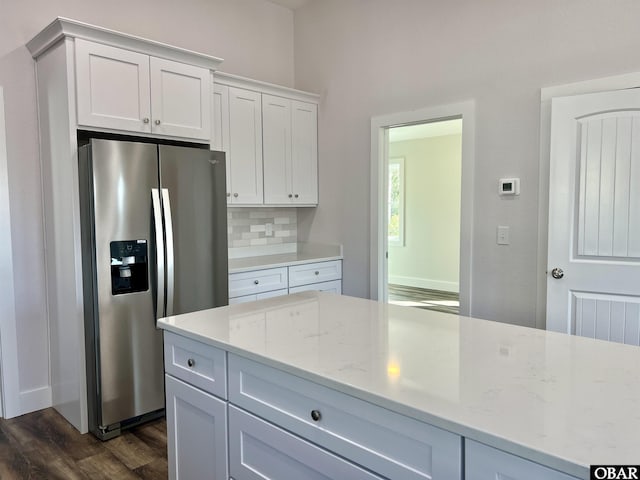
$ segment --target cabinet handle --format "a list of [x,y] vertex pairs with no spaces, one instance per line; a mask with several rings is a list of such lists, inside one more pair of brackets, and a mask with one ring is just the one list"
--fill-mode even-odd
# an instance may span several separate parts
[[233,196],[237,198],[238,197],[238,193],[234,193]]
[[300,196],[297,194],[295,194],[294,197],[297,198]]
[[312,420],[316,422],[320,420],[321,418],[321,412],[318,410],[312,410],[311,412],[311,416]]
[[314,271],[315,275],[319,275],[319,271],[315,271],[315,273]]
[[289,194],[288,197],[291,198],[294,196],[291,194]]
[[257,285],[259,284],[259,280],[254,280],[254,284]]
[[144,124],[148,124],[150,121],[150,119],[146,117],[142,119],[142,120]]
[[161,121],[159,120],[155,120],[155,125],[160,125],[161,123]]
[[227,197],[230,197],[231,195],[231,193],[227,193]]
[[193,367],[195,364],[195,360],[191,358],[189,358],[187,362],[187,364],[189,367]]

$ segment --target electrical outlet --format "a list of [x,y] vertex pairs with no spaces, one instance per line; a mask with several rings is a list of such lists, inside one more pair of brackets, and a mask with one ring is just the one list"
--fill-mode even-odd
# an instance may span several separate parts
[[273,224],[271,223],[266,223],[265,228],[265,236],[269,237],[273,236]]

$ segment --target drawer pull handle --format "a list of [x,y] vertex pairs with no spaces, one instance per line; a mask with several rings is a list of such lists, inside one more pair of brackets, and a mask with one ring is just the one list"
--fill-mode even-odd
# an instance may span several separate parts
[[195,360],[191,358],[189,358],[187,362],[187,365],[190,367],[194,367],[195,363]]
[[311,412],[311,416],[312,420],[316,422],[320,420],[321,418],[321,412],[318,410],[312,410]]
[[257,285],[259,284],[259,280],[254,280],[254,284]]
[[319,275],[319,271],[315,271],[315,275]]

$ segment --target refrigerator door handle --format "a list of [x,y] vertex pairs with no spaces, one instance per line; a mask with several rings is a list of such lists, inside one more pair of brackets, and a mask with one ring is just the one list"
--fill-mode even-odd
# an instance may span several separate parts
[[161,206],[159,190],[156,188],[151,188],[152,202],[152,208],[155,233],[155,237],[157,264],[157,290],[156,294],[157,300],[156,318],[165,317],[165,248],[163,236],[163,228],[161,212]]
[[166,256],[167,260],[166,264],[167,274],[167,291],[166,312],[166,316],[173,315],[174,309],[175,276],[174,273],[174,252],[173,229],[172,222],[171,207],[168,189],[162,188],[162,194],[165,230],[166,246]]

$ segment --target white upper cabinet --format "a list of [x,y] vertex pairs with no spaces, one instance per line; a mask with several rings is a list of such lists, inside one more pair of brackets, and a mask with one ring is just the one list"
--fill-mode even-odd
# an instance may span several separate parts
[[261,97],[259,93],[234,87],[229,87],[229,144],[227,152],[227,168],[229,172],[230,183],[227,187],[230,194],[230,204],[261,204],[263,200],[263,173],[262,150],[262,118]]
[[158,58],[150,57],[150,64],[152,129],[154,133],[179,137],[187,137],[208,140],[211,134],[211,123],[210,98],[211,82],[209,70],[202,68]]
[[317,105],[271,95],[262,94],[263,120],[264,189],[264,205],[285,204],[313,205],[318,203],[317,156]]
[[318,203],[317,95],[222,73],[216,72],[213,93],[213,108],[212,149],[225,151],[227,155],[227,185],[229,205],[314,206]]
[[291,109],[292,115],[292,189],[294,196],[294,204],[318,204],[318,166],[317,161],[318,157],[317,134],[317,105],[293,100]]
[[151,133],[150,73],[149,56],[122,49],[77,39],[75,43],[76,51],[77,101],[78,125]]
[[228,155],[229,149],[229,87],[223,85],[213,84],[212,127],[211,150],[222,151],[227,154],[226,161],[226,179],[228,203],[231,203],[231,194],[230,190],[231,182],[231,172]]
[[263,123],[264,186],[264,204],[284,204],[293,202],[292,169],[292,151],[291,100],[269,95],[262,95]]
[[124,49],[78,39],[75,42],[76,50],[78,126],[82,126],[157,134],[175,137],[208,140],[211,134],[210,89],[210,73],[208,69],[142,54]]

